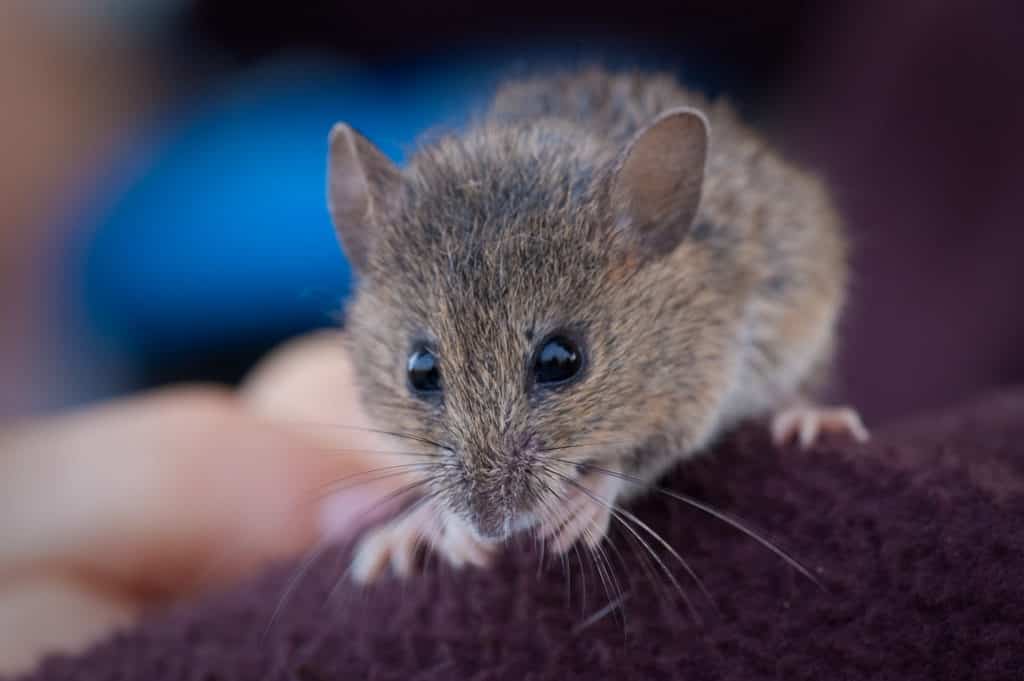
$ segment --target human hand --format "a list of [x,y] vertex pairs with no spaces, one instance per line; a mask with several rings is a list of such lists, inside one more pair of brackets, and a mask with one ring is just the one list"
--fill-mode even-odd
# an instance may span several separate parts
[[0,632],[0,671],[25,668],[49,650],[76,650],[129,621],[144,608],[242,578],[274,560],[302,554],[327,535],[335,539],[354,532],[361,516],[401,483],[394,479],[352,488],[324,501],[324,495],[341,479],[388,464],[376,437],[361,428],[367,425],[354,395],[349,367],[334,334],[312,337],[282,351],[261,367],[239,393],[204,387],[170,389],[20,426],[0,434]]

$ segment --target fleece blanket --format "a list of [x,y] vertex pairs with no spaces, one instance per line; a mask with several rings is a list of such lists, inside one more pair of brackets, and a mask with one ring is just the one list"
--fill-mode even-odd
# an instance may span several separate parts
[[[622,525],[612,531],[608,565],[572,553],[564,564],[527,543],[510,547],[493,569],[452,571],[429,561],[422,576],[403,583],[387,581],[364,591],[339,580],[349,549],[341,546],[309,563],[281,566],[247,585],[160,613],[78,657],[49,658],[31,679],[255,680],[617,679],[842,680],[848,679],[959,680],[1024,679],[1024,391],[1015,391],[888,428],[864,446],[831,440],[808,452],[773,448],[763,427],[745,427],[708,455],[676,470],[663,484],[677,496],[654,493],[630,507],[636,518],[666,542],[635,526],[650,552]],[[799,562],[790,563],[734,526],[677,497],[685,497],[734,519]]]

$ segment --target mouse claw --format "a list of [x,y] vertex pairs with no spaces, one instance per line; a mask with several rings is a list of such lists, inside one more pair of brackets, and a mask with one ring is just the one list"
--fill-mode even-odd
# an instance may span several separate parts
[[378,579],[389,565],[396,577],[405,578],[414,572],[419,548],[422,542],[429,538],[429,510],[424,505],[415,510],[367,533],[359,542],[350,568],[350,576],[358,584],[368,584]]
[[358,584],[368,584],[380,578],[389,566],[393,575],[400,579],[408,577],[416,572],[421,551],[428,545],[450,565],[458,570],[468,564],[480,567],[489,567],[495,546],[481,540],[459,520],[451,519],[441,527],[436,522],[432,511],[426,504],[409,514],[392,521],[367,533],[357,546],[350,570],[350,577]]
[[775,415],[771,424],[772,438],[775,445],[781,447],[796,439],[802,449],[809,449],[816,443],[822,433],[833,433],[850,437],[858,442],[866,442],[869,438],[869,434],[856,410],[847,407],[827,408],[802,405],[783,410]]
[[468,563],[477,567],[489,567],[495,546],[479,539],[466,527],[459,521],[453,518],[445,525],[437,551],[446,559],[449,564],[458,569],[462,567]]

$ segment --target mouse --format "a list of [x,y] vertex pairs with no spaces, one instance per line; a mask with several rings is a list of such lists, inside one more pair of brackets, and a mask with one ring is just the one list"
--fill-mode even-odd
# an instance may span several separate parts
[[401,489],[415,499],[404,512],[362,535],[348,572],[359,583],[414,574],[423,545],[454,567],[490,565],[499,547],[517,533],[532,533],[558,554],[580,544],[597,548],[607,535],[615,510],[642,493],[673,466],[705,451],[741,421],[762,420],[779,446],[793,442],[809,448],[826,432],[862,440],[869,436],[855,409],[820,401],[832,371],[849,275],[849,249],[840,214],[822,177],[792,162],[742,119],[731,102],[686,88],[672,74],[591,68],[514,78],[498,86],[488,106],[462,128],[428,136],[400,168],[349,123],[337,123],[328,134],[327,203],[338,240],[356,275],[355,292],[345,308],[343,341],[353,361],[357,388],[374,424],[400,441],[410,482]]

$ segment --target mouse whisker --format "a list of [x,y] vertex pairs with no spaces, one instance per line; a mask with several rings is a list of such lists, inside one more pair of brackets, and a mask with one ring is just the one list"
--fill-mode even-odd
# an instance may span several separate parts
[[625,630],[624,608],[623,607],[630,594],[628,592],[621,594],[599,610],[578,625],[573,630],[573,634],[578,635],[587,629],[596,624],[610,614],[619,612],[622,617],[622,625]]
[[441,458],[442,455],[434,452],[403,450],[371,449],[349,448],[319,448],[318,451],[328,455],[341,455],[345,454],[358,455],[388,455],[405,456],[432,459]]
[[[540,523],[535,525],[532,529],[534,536],[539,540],[541,549],[538,575],[543,566],[548,538],[548,534],[544,532],[543,528],[556,522],[556,512],[554,507],[555,501],[564,503],[565,499],[564,495],[560,494],[542,477],[531,469],[530,474],[546,494],[539,502]],[[571,584],[564,551],[556,554],[559,558],[566,581],[567,597],[571,592]]]
[[587,609],[587,591],[586,568],[580,551],[578,542],[574,542],[571,546],[572,555],[574,555],[579,565],[579,577],[581,596],[581,613]]
[[693,580],[708,602],[714,607],[715,601],[701,579],[686,560],[657,532],[631,512],[620,507],[618,511],[624,515],[636,525],[645,531],[677,560],[682,567]]
[[[625,592],[619,580],[612,559],[607,555],[606,546],[614,553],[620,566],[625,566],[625,560],[612,535],[607,535],[602,542],[592,541],[588,542],[595,562],[603,560],[606,565],[605,571],[611,584],[611,589],[620,598]],[[544,476],[532,471],[532,476],[548,496],[540,505],[542,524],[550,527],[563,526],[570,518],[558,522],[552,507],[555,502],[562,503],[557,509],[563,509],[568,500],[565,494],[557,491],[546,479],[558,477],[551,471],[546,471],[548,475]],[[565,552],[558,552],[567,586],[567,597],[571,597],[571,578]],[[657,584],[658,580],[645,556],[641,554],[643,568],[652,584]],[[543,532],[541,527],[536,527],[535,534],[541,538],[543,548],[548,533]],[[588,538],[595,539],[593,528],[586,528],[585,533]],[[626,630],[625,614],[621,618],[624,634]]]
[[628,443],[625,442],[607,441],[596,441],[592,442],[585,442],[542,448],[537,450],[537,454],[544,454],[552,452],[579,448],[605,446],[612,447],[621,446]]
[[[614,504],[600,498],[578,482],[553,470],[549,470],[552,474],[557,476],[595,502],[605,507],[635,539],[639,542],[658,565],[666,577],[670,580],[696,621],[701,623],[701,619],[691,600],[672,572],[650,544],[640,534],[634,527],[632,514],[627,515]],[[684,569],[691,572],[683,560]],[[680,560],[678,554],[672,551]],[[662,540],[666,547],[669,545]]]
[[[605,542],[599,542],[593,527],[586,527],[582,530],[585,540],[586,553],[580,552],[574,544],[581,570],[585,568],[582,557],[588,554],[610,604],[616,602],[624,592],[613,561],[608,554],[605,543],[613,550],[620,564],[625,564],[622,555],[610,537],[605,537]],[[556,477],[550,475],[543,477],[534,471],[530,474],[546,494],[546,499],[540,503],[541,525],[535,528],[535,535],[544,543],[549,536],[555,536],[574,520],[574,515],[569,504],[569,498],[563,493],[557,491],[544,477]],[[563,561],[563,571],[568,569],[565,560],[565,551],[558,554]],[[556,509],[552,507],[556,502],[560,504]],[[623,617],[622,624],[625,631],[625,621]]]
[[[714,518],[723,522],[757,542],[786,562],[789,566],[820,588],[824,588],[821,583],[804,564],[776,544],[761,535],[736,518],[720,511],[692,497],[655,485],[651,485],[639,478],[608,469],[592,464],[587,464],[585,469],[622,480],[684,503]],[[577,462],[571,462],[567,460],[556,460],[567,465],[577,465]]]
[[[309,505],[317,503],[330,494],[338,492],[405,474],[406,472],[398,470],[387,471],[382,469],[376,469],[355,474],[347,477],[366,476],[376,473],[377,477],[358,480],[347,486],[331,487],[345,480],[344,478],[329,482],[300,496],[300,499],[286,509],[284,513],[293,513]],[[250,546],[258,540],[257,535],[243,533],[234,537],[210,557],[206,565],[199,570],[197,580],[204,583],[210,581],[224,565],[231,553],[231,549]],[[424,478],[392,492],[372,508],[367,509],[367,513],[399,496],[413,491],[433,481],[438,475],[431,472],[431,468],[441,468],[444,464],[420,462],[420,463],[404,465],[422,466],[428,473]]]
[[[352,489],[364,485],[402,476],[408,473],[424,471],[432,471],[444,466],[434,462],[416,462],[411,463],[393,465],[362,471],[341,477],[325,483],[310,491],[314,499],[319,499],[329,495]],[[351,481],[356,481],[349,485],[341,484]]]
[[[436,527],[442,527],[443,518],[436,502],[442,495],[458,485],[449,484],[436,489],[429,489],[423,494],[405,507],[392,518],[392,522],[401,522],[424,508],[432,514],[428,523],[432,523]],[[415,534],[413,550],[414,555],[421,557],[425,561],[431,556],[430,545],[430,538],[427,532],[420,531]],[[350,561],[348,566],[336,581],[327,597],[328,601],[335,600],[337,595],[343,587],[352,582],[348,579],[354,564]],[[406,489],[398,491],[397,497],[411,492],[420,491],[421,487],[416,487],[409,485]],[[356,525],[368,514],[374,511],[373,507],[365,510],[356,517]],[[422,481],[424,485],[429,483],[436,482],[437,478],[432,477]],[[386,499],[381,502],[387,503]]]
[[[625,561],[611,533],[608,533],[604,540],[600,545],[600,549],[604,552],[606,547],[611,549],[617,559],[620,566],[625,567]],[[617,592],[621,598],[629,593],[623,589],[617,577],[615,577],[615,581]],[[626,626],[625,611],[623,610],[621,614],[621,622],[624,634],[626,631]],[[608,559],[610,569],[614,564],[609,556]],[[614,569],[612,571],[613,577],[615,574]]]
[[422,414],[429,417],[430,413],[420,406],[414,406],[407,403],[394,400],[383,399],[378,397],[367,396],[363,398],[363,403],[369,405],[386,407],[387,408]]
[[383,429],[369,427],[311,421],[291,420],[286,420],[282,422],[292,425],[349,430],[385,435],[417,442],[450,452],[454,452],[454,448],[431,439],[424,436]]
[[606,552],[599,541],[595,531],[590,526],[583,529],[583,535],[586,540],[586,545],[589,549],[596,569],[602,582],[609,604],[613,603],[621,596],[622,590]]
[[[427,506],[431,516],[430,521],[436,529],[444,526],[444,517],[439,506],[436,502],[444,494],[458,486],[453,482],[439,489],[429,490],[420,501],[414,502],[417,507]],[[425,533],[419,533],[414,540],[414,555],[422,551],[424,562],[432,555],[431,546],[431,538]]]
[[427,493],[414,500],[408,507],[401,510],[396,517],[403,518],[419,509],[426,504],[432,504],[442,494],[455,485],[449,485],[438,490],[430,490],[428,486],[438,481],[438,476],[427,476],[420,480],[404,485],[379,499],[373,504],[356,515],[352,522],[352,526],[359,526],[367,516],[371,515],[383,507],[413,493],[418,493],[427,487]]
[[286,605],[303,578],[307,575],[314,565],[326,552],[331,546],[330,542],[323,541],[307,556],[286,583],[279,599],[261,636],[261,645],[265,643],[277,619],[284,610]]
[[[429,492],[414,501],[396,515],[394,519],[399,522],[415,513],[424,506],[434,501],[438,496],[436,492]],[[350,584],[349,576],[353,568],[354,563],[350,560],[348,566],[336,580],[325,600],[325,604],[337,599],[338,595],[344,587]],[[413,551],[420,552],[424,539],[421,534],[417,534]],[[434,520],[436,523],[437,513],[435,505],[429,509],[434,512]],[[365,516],[365,512],[356,517],[360,520]],[[428,550],[425,555],[430,555]]]

